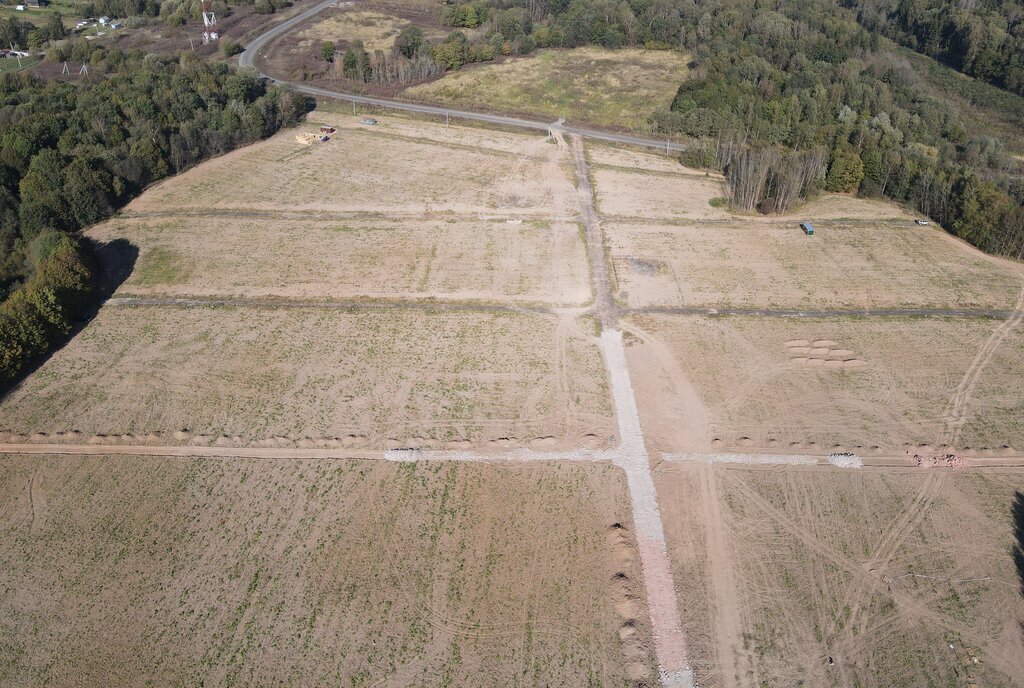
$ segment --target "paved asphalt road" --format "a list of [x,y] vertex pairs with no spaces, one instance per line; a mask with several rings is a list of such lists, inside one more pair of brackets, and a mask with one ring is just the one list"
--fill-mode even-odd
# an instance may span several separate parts
[[240,66],[252,68],[278,85],[310,95],[399,110],[487,122],[493,124],[545,131],[556,129],[569,134],[575,134],[588,138],[655,148],[660,150],[683,151],[686,147],[682,144],[567,125],[561,122],[548,122],[511,117],[404,102],[399,100],[350,94],[277,79],[272,75],[263,73],[255,64],[255,58],[259,51],[271,41],[279,37],[310,17],[336,4],[337,0],[325,0],[279,24],[252,40],[240,56]]

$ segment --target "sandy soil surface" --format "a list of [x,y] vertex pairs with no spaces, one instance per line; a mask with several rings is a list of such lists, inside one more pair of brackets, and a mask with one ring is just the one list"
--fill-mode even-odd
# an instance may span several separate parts
[[[978,319],[843,318],[796,320],[743,317],[715,318],[647,315],[628,318],[650,344],[639,338],[629,359],[638,363],[634,378],[647,433],[653,446],[683,451],[707,446],[793,448],[811,452],[846,449],[904,451],[907,445],[928,445],[937,451],[945,436],[944,418],[961,380],[968,374],[972,359],[1001,321]],[[991,367],[991,376],[973,387],[969,418],[985,418],[990,410],[1004,418],[1007,401],[1016,393],[1017,381],[1007,381],[1005,371],[1024,369],[1020,346],[1000,348],[1002,369]],[[1005,444],[1024,447],[1022,429],[1018,423],[980,424],[969,421],[956,446],[997,450]]]
[[[474,123],[454,120],[447,126],[441,121],[435,121],[400,112],[374,112],[373,116],[378,122],[374,131],[383,131],[387,137],[400,141],[406,139],[434,142],[442,146],[458,148],[469,147],[521,156],[524,143],[533,143],[538,137],[537,133],[525,133],[519,130],[501,130],[489,128]],[[325,124],[343,129],[364,129],[365,125],[360,124],[363,114],[353,115],[351,104],[338,102],[318,103],[318,108],[307,115],[307,121],[317,124]],[[567,179],[571,179],[570,160],[564,159]]]
[[1007,429],[1012,429],[1010,444],[1019,450],[1024,449],[1024,438],[1020,429],[1024,415],[1024,377],[1021,373],[1021,365],[1024,360],[1024,337],[1019,323],[996,348],[992,349],[987,360],[982,361],[973,383],[962,400],[962,426],[957,430],[956,443],[974,443],[975,447],[988,446],[999,446],[999,438],[1007,435]]
[[985,473],[943,473],[941,469],[862,473],[792,467],[772,469],[662,463],[656,478],[676,578],[694,584],[677,588],[698,681],[704,687],[780,685],[848,686],[989,685],[1019,686],[1024,675],[1024,643],[1018,627],[1024,613],[1019,580],[1010,551],[1014,542],[1012,508],[1024,504],[1024,473],[1017,471]]
[[453,211],[473,214],[499,212],[550,219],[575,214],[575,193],[558,148],[541,137],[522,135],[516,152],[447,143],[429,138],[432,131],[444,131],[444,124],[420,123],[418,138],[393,133],[381,117],[378,126],[360,126],[356,116],[332,120],[339,130],[328,143],[301,144],[296,139],[297,133],[317,131],[312,124],[283,132],[267,140],[207,162],[154,187],[126,207],[128,212],[187,210],[271,210],[397,212]]
[[864,308],[911,307],[1013,309],[1024,282],[1021,266],[987,256],[951,238],[940,228],[888,223],[819,224],[813,237],[806,236],[794,222],[739,222],[729,223],[671,225],[648,223],[609,223],[605,225],[620,301],[632,307],[663,306],[698,306],[766,308]]
[[5,686],[92,685],[437,685],[515,685],[522,681],[570,686],[651,684],[655,680],[650,627],[638,582],[639,564],[623,474],[609,465],[490,466],[479,464],[398,464],[358,461],[269,461],[116,457],[0,457],[0,660]]
[[219,215],[195,217],[173,215],[148,218],[120,218],[91,229],[90,236],[103,241],[126,239],[140,251],[132,276],[118,289],[118,296],[187,295],[338,299],[353,298],[437,299],[582,305],[591,299],[585,251],[577,223],[513,219],[476,220],[395,218],[322,220],[270,216],[229,218]]
[[276,436],[317,440],[339,438],[361,446],[486,446],[492,442],[512,446],[543,440],[553,446],[576,445],[588,436],[607,437],[612,415],[600,355],[593,341],[554,317],[512,313],[434,313],[417,311],[345,312],[308,309],[228,308],[105,307],[97,319],[0,403],[0,429],[28,434],[79,431],[84,442],[92,435],[171,433],[187,428],[189,434],[251,443],[273,441]]

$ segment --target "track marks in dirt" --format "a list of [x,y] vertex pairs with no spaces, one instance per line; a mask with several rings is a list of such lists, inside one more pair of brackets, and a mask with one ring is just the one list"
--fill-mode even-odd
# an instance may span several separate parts
[[[842,587],[850,593],[836,596],[835,612],[840,615],[849,607],[848,620],[841,625],[833,615],[832,622],[822,627],[825,645],[836,659],[836,685],[855,686],[854,678],[846,671],[850,665],[871,666],[871,657],[865,655],[869,641],[875,646],[894,633],[918,634],[920,628],[941,628],[955,633],[966,643],[979,648],[988,642],[975,628],[948,615],[938,612],[909,591],[891,585],[885,569],[895,558],[902,545],[929,514],[930,509],[945,486],[946,476],[938,473],[928,477],[907,509],[881,536],[878,543],[866,561],[857,561],[821,541],[811,530],[802,526],[745,482],[742,469],[720,468],[728,478],[730,488],[744,497],[744,504],[760,511],[831,565],[850,575],[850,585]],[[883,618],[875,617],[869,626],[872,596],[891,597],[894,611]]]
[[889,579],[887,570],[899,549],[910,535],[923,521],[933,503],[945,484],[945,474],[933,473],[928,475],[911,504],[883,535],[867,560],[860,565],[870,577],[859,577],[839,605],[840,609],[850,608],[849,618],[845,626],[845,633],[834,623],[831,631],[833,636],[839,638],[841,634],[843,642],[856,642],[868,632],[868,621],[871,592],[877,588],[877,581]]
[[740,609],[739,591],[735,578],[735,567],[732,560],[729,540],[728,525],[722,512],[714,467],[709,464],[701,468],[700,475],[703,493],[701,499],[704,523],[707,529],[705,540],[715,619],[714,625],[717,650],[717,665],[722,679],[721,686],[755,684],[749,654],[743,646],[744,624]]
[[[605,329],[617,327],[618,310],[613,300],[604,248],[604,241],[594,197],[594,192],[581,136],[573,135],[571,147],[575,166],[577,191],[582,219],[584,227],[594,293],[594,311]],[[556,140],[561,138],[561,134],[555,131]]]
[[946,444],[954,446],[958,443],[968,416],[969,407],[974,389],[981,375],[997,350],[1010,334],[1024,319],[1024,287],[1019,294],[1013,315],[995,328],[990,336],[979,349],[976,355],[950,399],[944,418],[943,438]]

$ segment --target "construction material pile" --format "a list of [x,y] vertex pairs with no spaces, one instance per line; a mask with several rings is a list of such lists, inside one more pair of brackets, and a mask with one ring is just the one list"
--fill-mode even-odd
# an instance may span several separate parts
[[929,456],[913,455],[914,466],[926,468],[938,467],[953,468],[961,468],[966,465],[963,457],[955,454],[946,454],[942,456]]
[[858,455],[848,452],[836,452],[828,455],[827,462],[832,465],[838,467],[843,468],[860,469],[864,464]]

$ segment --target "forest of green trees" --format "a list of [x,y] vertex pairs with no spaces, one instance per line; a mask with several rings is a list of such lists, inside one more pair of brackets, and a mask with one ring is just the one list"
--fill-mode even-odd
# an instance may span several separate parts
[[[670,109],[651,115],[654,131],[694,139],[687,163],[723,170],[730,185],[732,203],[742,210],[783,211],[822,189],[906,202],[984,251],[1024,258],[1024,172],[997,137],[972,123],[898,52],[885,35],[1008,90],[1020,90],[1022,12],[1019,3],[967,0],[945,13],[939,0],[897,0],[887,4],[869,0],[792,0],[477,0],[461,3],[456,0],[440,7],[440,21],[456,29],[442,42],[428,43],[419,29],[411,26],[398,35],[393,52],[368,55],[359,43],[349,47],[338,66],[347,78],[383,85],[425,79],[467,63],[549,47],[574,47],[592,43],[613,49],[625,46],[683,50],[693,56],[693,75],[681,85]],[[1024,140],[1024,98],[1008,93],[981,98],[1012,114]],[[926,23],[939,15],[945,23]]]
[[868,29],[883,34],[917,51],[934,58],[964,73],[1015,93],[1024,95],[1024,5],[1018,0],[845,0],[845,5],[856,10],[858,21]]
[[309,107],[303,97],[265,86],[253,76],[236,73],[223,64],[207,64],[187,53],[176,59],[106,50],[82,41],[66,47],[74,61],[91,63],[90,77],[74,83],[43,81],[24,73],[0,75],[0,296],[6,299],[0,310],[0,384],[17,376],[24,366],[69,332],[72,323],[90,303],[95,278],[90,245],[73,235],[77,230],[105,218],[152,183],[207,158],[260,139],[297,122]]

